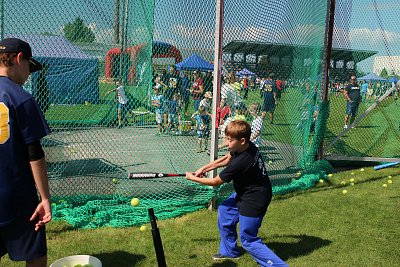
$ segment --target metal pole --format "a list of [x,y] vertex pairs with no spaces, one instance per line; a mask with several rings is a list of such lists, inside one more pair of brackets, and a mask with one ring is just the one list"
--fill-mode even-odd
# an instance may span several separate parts
[[[326,103],[328,102],[329,86],[329,74],[331,54],[332,48],[332,44],[334,24],[335,4],[335,0],[328,0],[327,3],[326,27],[325,33],[324,46],[324,62],[322,70],[322,82],[321,87],[322,93],[321,98],[322,102]],[[321,159],[323,154],[323,140],[321,140],[318,150],[316,154],[316,159]]]
[[0,40],[3,40],[4,38],[4,9],[5,11],[4,4],[4,0],[1,0],[1,11],[0,9],[1,14],[0,14],[1,16],[0,21],[1,19],[0,29],[1,33]]
[[166,263],[163,249],[162,242],[159,230],[157,226],[156,217],[155,217],[153,208],[149,208],[148,211],[149,216],[152,229],[151,229],[156,256],[158,264],[159,267],[167,267]]
[[119,72],[119,78],[122,80],[123,84],[126,84],[124,67],[124,63],[125,45],[125,26],[126,6],[126,0],[122,0],[122,9],[121,16],[122,14],[121,27],[121,37],[120,35],[121,45],[120,63]]
[[[215,41],[214,64],[213,89],[212,116],[211,146],[210,149],[210,160],[212,161],[218,158],[218,130],[216,127],[216,120],[217,118],[216,113],[220,100],[221,77],[222,69],[222,46],[223,32],[224,10],[224,0],[216,0],[216,18]],[[210,204],[210,209],[215,209],[215,197]],[[214,178],[217,174],[217,170],[213,170],[210,175]]]
[[120,0],[115,0],[114,18],[114,43],[115,45],[119,44],[119,23],[120,5]]

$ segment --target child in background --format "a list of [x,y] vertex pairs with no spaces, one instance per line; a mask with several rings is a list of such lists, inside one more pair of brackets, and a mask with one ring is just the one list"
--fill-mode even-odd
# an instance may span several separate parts
[[156,109],[155,110],[156,116],[156,120],[158,127],[159,131],[158,134],[164,133],[162,132],[164,131],[163,122],[164,110],[163,95],[160,94],[160,91],[161,85],[157,85],[153,87],[154,93],[155,94],[151,97],[152,103],[152,107],[153,105]]
[[264,127],[264,120],[262,116],[260,114],[260,105],[257,103],[252,103],[250,106],[249,111],[250,113],[254,118],[252,122],[251,128],[251,132],[250,141],[254,143],[256,147],[260,147],[261,143],[261,135],[263,131]]
[[117,87],[107,92],[106,95],[108,95],[112,92],[116,92],[115,102],[117,103],[117,110],[118,124],[117,128],[121,128],[123,124],[123,122],[126,122],[126,112],[128,99],[126,96],[121,80],[116,80],[115,83]]
[[[207,149],[208,143],[208,139],[210,131],[211,117],[209,113],[207,112],[203,106],[200,106],[196,112],[192,115],[192,119],[195,119],[196,123],[198,142],[197,140],[198,146],[197,153],[203,152]],[[204,145],[203,147],[201,146]]]
[[224,123],[225,119],[231,115],[231,111],[228,105],[226,105],[226,100],[225,98],[221,98],[220,103],[218,108],[217,106],[216,124],[216,128],[219,128],[221,124],[222,126]]
[[179,128],[179,120],[181,109],[181,105],[179,97],[179,93],[175,93],[173,96],[173,99],[169,101],[169,105],[168,110],[169,110],[168,121],[168,127],[169,131],[176,130],[176,134],[179,134],[178,130]]

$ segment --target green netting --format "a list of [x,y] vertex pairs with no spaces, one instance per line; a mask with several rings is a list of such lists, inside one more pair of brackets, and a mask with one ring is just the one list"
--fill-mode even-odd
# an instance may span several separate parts
[[[30,42],[35,57],[46,65],[46,72],[32,75],[24,87],[36,97],[53,132],[42,141],[46,156],[53,204],[54,218],[65,220],[75,227],[92,228],[106,226],[121,227],[148,223],[147,208],[153,208],[159,219],[174,217],[206,207],[213,198],[218,200],[232,192],[232,184],[214,188],[198,185],[179,177],[149,180],[128,180],[128,172],[144,172],[181,173],[195,170],[211,159],[206,152],[211,149],[209,138],[198,139],[195,108],[198,102],[190,90],[196,81],[195,70],[199,72],[203,82],[204,92],[213,92],[213,74],[216,1],[149,0],[72,0],[13,1],[3,0],[1,37],[18,37]],[[219,122],[221,131],[231,119],[244,119],[251,123],[255,120],[248,110],[263,114],[266,85],[277,85],[277,103],[273,118],[265,114],[259,147],[263,155],[273,186],[274,195],[310,188],[333,168],[326,159],[316,160],[323,142],[326,146],[336,140],[323,156],[348,156],[399,157],[399,139],[398,110],[394,94],[387,97],[352,129],[342,137],[345,100],[342,93],[336,91],[335,82],[340,89],[354,72],[358,76],[372,72],[372,59],[382,55],[389,61],[399,48],[391,40],[400,34],[385,22],[396,21],[391,12],[386,13],[372,0],[366,6],[348,1],[336,1],[335,29],[331,63],[329,102],[323,101],[322,75],[327,1],[230,0],[225,2],[224,8],[222,85],[220,91],[222,115],[229,107],[230,113]],[[157,109],[164,106],[167,114],[171,104],[161,101],[158,108],[154,103],[154,87],[158,87],[163,97],[173,99],[174,93],[179,93],[178,101],[181,105],[178,121],[161,116],[162,128],[157,125]],[[372,82],[374,95],[367,102],[360,105],[360,115],[388,89],[382,89],[381,82]],[[118,114],[117,80],[121,81],[126,97],[123,111]],[[367,44],[362,34],[364,27],[368,34],[378,33],[382,36]],[[132,207],[129,202],[135,196],[142,202],[138,207]],[[220,137],[218,155],[226,154]],[[387,66],[387,76],[398,76],[394,72]],[[176,70],[170,68],[178,63],[184,66]],[[377,18],[376,26],[369,18]]]
[[[344,159],[349,158],[359,160],[367,158],[383,161],[387,158],[395,159],[400,157],[400,139],[398,95],[399,89],[397,82],[399,75],[398,55],[400,51],[398,30],[393,27],[393,22],[399,20],[395,11],[399,3],[395,1],[382,2],[378,1],[338,1],[337,10],[347,9],[346,16],[339,17],[339,13],[335,22],[336,31],[334,41],[334,46],[345,49],[350,52],[347,58],[343,56],[342,60],[332,61],[330,100],[331,111],[327,126],[327,132],[325,136],[326,148],[324,152],[327,157],[333,159]],[[351,117],[348,123],[349,128],[346,133],[344,117],[346,110],[346,101],[340,91],[350,82],[350,75],[356,75],[358,85],[362,91],[362,98],[355,121],[354,128],[350,127]],[[346,8],[349,3],[351,8]]]

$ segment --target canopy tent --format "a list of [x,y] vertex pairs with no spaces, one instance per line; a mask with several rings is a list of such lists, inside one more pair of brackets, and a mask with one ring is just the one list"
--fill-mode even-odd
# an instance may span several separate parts
[[236,75],[241,77],[244,76],[253,76],[256,74],[252,72],[246,68],[241,69],[243,70],[237,72]]
[[[78,47],[62,36],[26,35],[10,35],[6,37],[18,38],[29,43],[32,49],[33,58],[46,65],[47,69],[46,80],[48,85],[49,97],[50,103],[59,104],[74,104],[83,103],[87,101],[94,103],[98,102],[99,98],[98,69],[98,59],[85,53]],[[35,96],[37,89],[37,80],[40,72],[36,72],[31,74],[31,88],[26,88]]]
[[399,81],[397,77],[390,77],[387,81],[391,83],[397,83]]
[[178,71],[179,70],[199,70],[204,71],[209,70],[213,70],[214,68],[213,64],[210,63],[205,60],[196,54],[194,52],[193,54],[183,61],[175,65]]
[[357,78],[358,81],[385,81],[387,80],[379,76],[374,73],[371,73],[362,77]]

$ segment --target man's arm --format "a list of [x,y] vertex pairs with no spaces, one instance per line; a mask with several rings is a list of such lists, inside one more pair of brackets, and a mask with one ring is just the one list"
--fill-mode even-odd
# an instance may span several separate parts
[[42,157],[40,160],[30,161],[30,164],[35,182],[38,191],[40,196],[40,202],[32,215],[30,219],[31,221],[38,217],[38,221],[35,226],[36,231],[47,223],[51,221],[52,217],[50,202],[50,196],[48,180],[46,166],[45,157]]
[[202,94],[204,90],[204,86],[203,85],[199,85],[198,89],[193,91],[193,93],[200,94]]
[[348,94],[348,90],[346,89],[344,89],[344,95],[348,102],[349,100],[350,104],[352,101],[349,96]]

